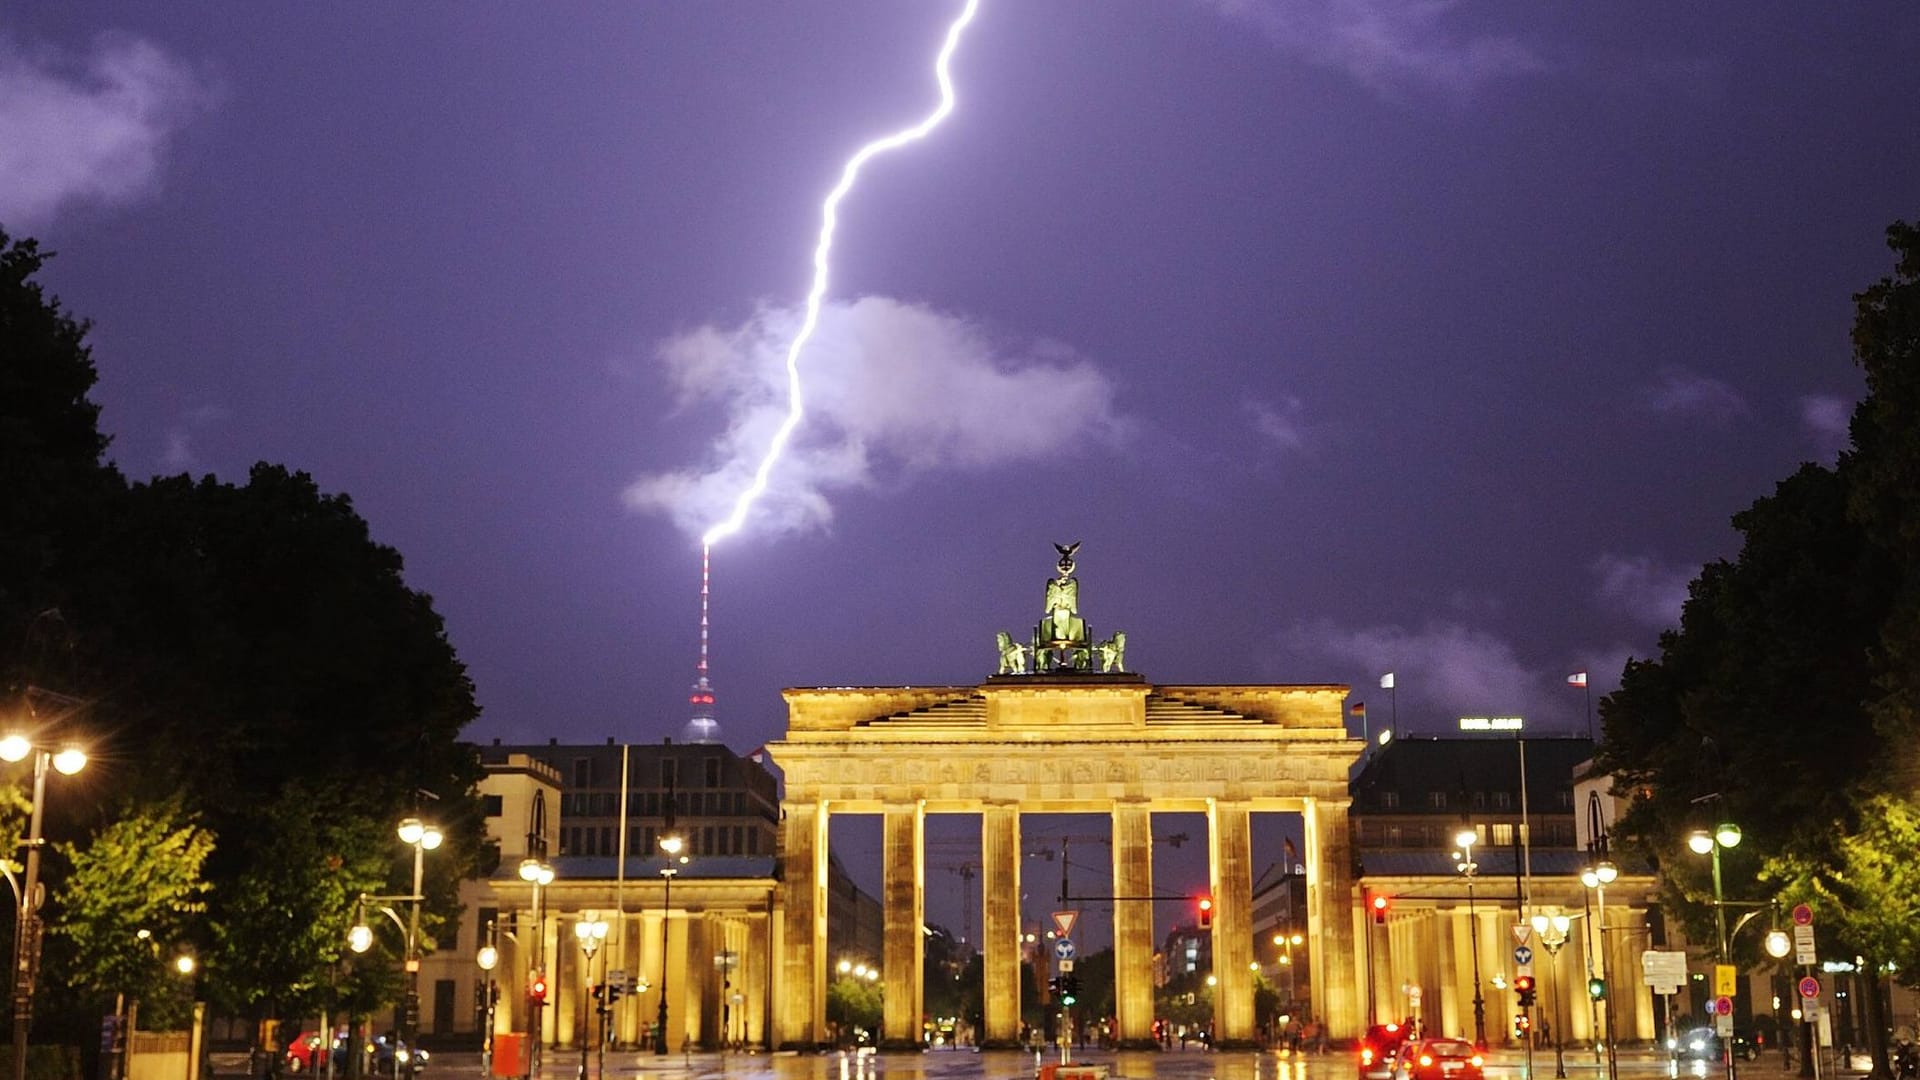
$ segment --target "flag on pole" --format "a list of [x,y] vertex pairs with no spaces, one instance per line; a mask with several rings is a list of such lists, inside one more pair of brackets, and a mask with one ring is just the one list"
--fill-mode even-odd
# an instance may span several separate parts
[[1580,671],[1569,675],[1566,680],[1567,684],[1572,687],[1579,688],[1584,688],[1588,686],[1588,673],[1584,671]]
[[1389,672],[1380,677],[1379,684],[1381,688],[1391,690],[1395,688],[1395,673]]
[[1354,702],[1351,707],[1351,712],[1354,717],[1364,717],[1366,714],[1366,708],[1363,702]]

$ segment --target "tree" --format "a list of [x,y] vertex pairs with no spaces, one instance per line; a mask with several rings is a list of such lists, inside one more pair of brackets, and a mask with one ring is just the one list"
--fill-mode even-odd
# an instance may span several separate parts
[[844,1045],[866,1042],[880,1029],[883,1019],[884,1002],[882,988],[875,982],[850,975],[838,975],[827,987],[826,1017],[837,1033],[837,1041]]
[[[198,914],[204,911],[208,886],[201,873],[215,840],[186,814],[177,800],[160,803],[129,807],[83,845],[60,845],[55,849],[73,865],[58,896],[60,911],[51,933],[72,943],[67,980],[99,997],[124,994],[130,999],[176,1002],[179,995],[159,993],[177,974],[170,964],[183,950],[191,956]],[[155,1018],[164,1024],[182,1017],[163,1015]]]
[[[477,714],[473,690],[428,596],[407,587],[399,553],[377,542],[346,496],[321,492],[310,476],[281,466],[257,464],[243,485],[179,476],[131,486],[100,458],[108,443],[88,394],[97,379],[83,324],[70,316],[33,281],[45,258],[30,240],[13,243],[0,233],[0,507],[0,689],[9,708],[28,707],[58,691],[68,734],[86,736],[92,756],[85,786],[49,804],[48,836],[81,836],[112,820],[118,805],[88,791],[147,806],[172,799],[218,841],[207,858],[206,985],[216,1000],[267,1014],[307,1006],[332,977],[358,994],[392,992],[378,977],[335,973],[336,940],[360,891],[405,892],[411,864],[392,827],[408,813],[431,814],[449,839],[428,861],[424,926],[428,935],[458,912],[457,883],[482,865],[478,762],[457,735]],[[75,1030],[90,1010],[75,1002]],[[290,867],[284,843],[303,855]]]

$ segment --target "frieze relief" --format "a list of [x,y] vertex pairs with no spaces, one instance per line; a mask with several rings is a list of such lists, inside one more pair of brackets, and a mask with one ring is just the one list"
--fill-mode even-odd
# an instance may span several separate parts
[[[1157,794],[1172,798],[1345,797],[1345,779],[1339,758],[1317,754],[1249,753],[1239,748],[1201,753],[1093,753],[1089,747],[1019,747],[1020,755],[983,757],[973,753],[916,759],[903,757],[909,747],[891,748],[888,756],[858,757],[836,755],[786,761],[789,800],[812,801],[822,798],[963,798],[998,788],[993,797],[1046,798],[1052,796],[1150,798]],[[917,749],[932,756],[950,748],[932,746]],[[1007,793],[1008,789],[1031,789],[1024,796]]]

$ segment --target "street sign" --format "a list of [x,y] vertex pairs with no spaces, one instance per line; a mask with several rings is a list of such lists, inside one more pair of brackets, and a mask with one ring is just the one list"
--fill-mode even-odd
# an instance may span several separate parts
[[1729,996],[1718,996],[1713,1003],[1714,1012],[1720,1016],[1731,1016],[1733,1011],[1733,999]]
[[1420,985],[1412,984],[1406,987],[1406,994],[1409,1000],[1410,1005],[1417,1007],[1421,1005],[1423,998],[1423,989]]
[[1077,950],[1071,939],[1062,937],[1055,940],[1053,950],[1056,957],[1061,960],[1071,960],[1077,955]]
[[1729,998],[1737,993],[1738,970],[1735,965],[1717,964],[1714,969],[1714,992],[1716,996],[1724,999]]
[[1809,1000],[1819,998],[1821,991],[1821,985],[1818,979],[1812,976],[1805,976],[1798,982],[1798,990],[1801,997]]
[[1792,932],[1796,963],[1805,964],[1813,964],[1818,962],[1815,946],[1814,928],[1809,924],[1795,923]]
[[1074,969],[1075,961],[1068,959],[1063,959],[1058,962],[1058,969],[1062,974],[1071,973]]
[[1642,953],[1643,984],[1655,988],[1655,993],[1676,993],[1685,986],[1688,978],[1686,953],[1678,951],[1648,950]]
[[605,978],[605,982],[610,985],[618,985],[624,987],[627,982],[627,972],[623,969],[614,969],[607,972]]
[[1523,944],[1516,947],[1512,953],[1516,964],[1523,966],[1530,965],[1534,955],[1532,949]]
[[1077,910],[1053,912],[1052,917],[1058,934],[1062,937],[1070,937],[1077,922],[1079,914]]
[[1795,926],[1811,926],[1813,921],[1813,913],[1811,908],[1808,904],[1802,903],[1797,905],[1792,909],[1791,919]]
[[1531,929],[1527,923],[1515,923],[1511,929],[1517,945],[1525,946],[1530,939]]

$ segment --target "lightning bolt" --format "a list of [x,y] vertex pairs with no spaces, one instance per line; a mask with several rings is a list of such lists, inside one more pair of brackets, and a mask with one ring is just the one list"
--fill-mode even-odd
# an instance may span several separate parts
[[956,100],[949,65],[963,32],[978,12],[979,0],[968,0],[961,12],[949,27],[935,63],[935,73],[941,92],[940,104],[917,124],[866,143],[846,162],[837,185],[828,194],[822,206],[822,223],[813,257],[813,281],[806,298],[804,321],[786,351],[785,364],[788,393],[788,413],[776,432],[748,487],[738,497],[729,516],[703,533],[703,550],[740,530],[751,507],[766,490],[772,470],[804,415],[799,358],[818,325],[821,308],[829,287],[831,249],[838,222],[838,206],[853,188],[862,167],[875,156],[924,139],[954,110]]

